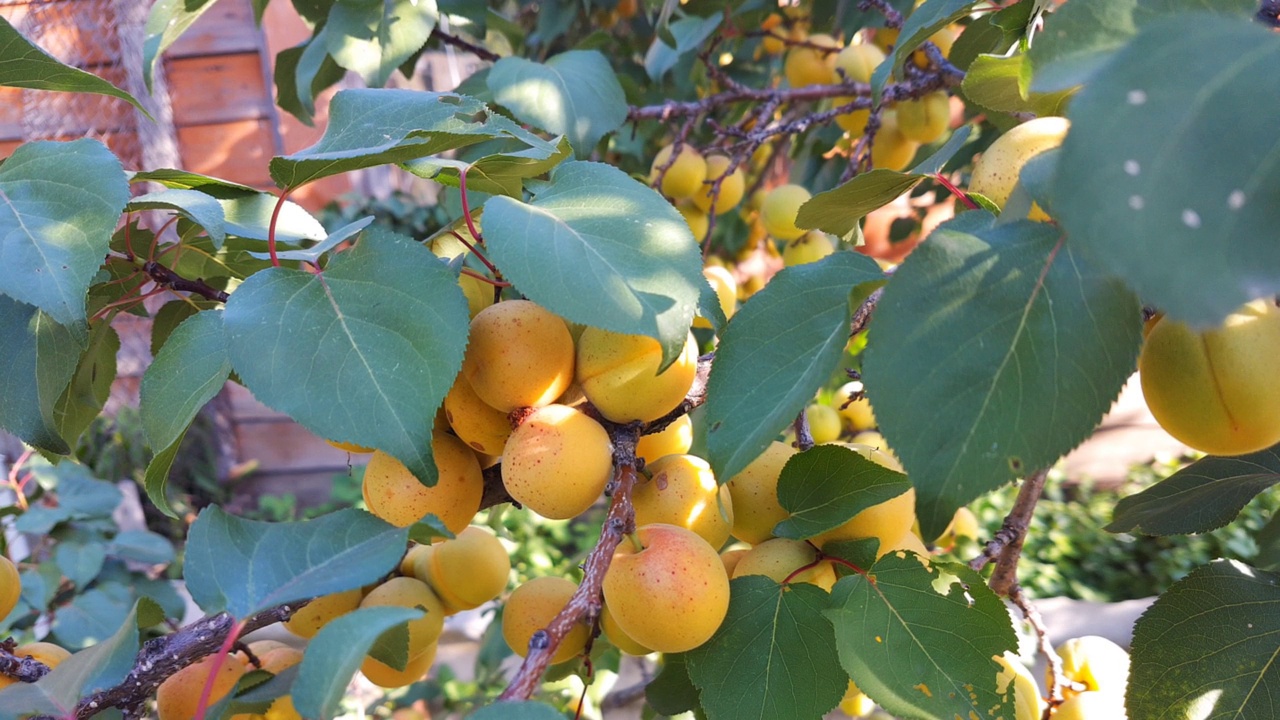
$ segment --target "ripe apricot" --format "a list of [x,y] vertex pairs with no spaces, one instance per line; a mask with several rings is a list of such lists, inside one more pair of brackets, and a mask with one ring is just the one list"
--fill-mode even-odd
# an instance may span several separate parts
[[[156,691],[156,709],[159,720],[193,720],[205,685],[212,671],[216,655],[211,655],[181,669],[163,681]],[[213,681],[208,703],[212,705],[227,696],[247,670],[246,666],[233,655],[223,658]]]
[[712,213],[711,182],[724,176],[714,206],[714,214],[720,215],[737,206],[742,200],[745,190],[745,176],[740,166],[726,176],[731,159],[722,155],[712,155],[706,159],[706,183],[692,196],[692,202],[700,209],[707,213]]
[[[1019,179],[1019,173],[1028,160],[1043,152],[1060,146],[1069,129],[1069,120],[1061,117],[1040,117],[1021,124],[1009,130],[989,146],[975,163],[969,189],[990,199],[997,205],[1003,208]],[[1028,217],[1033,220],[1046,221],[1050,217],[1034,203]]]
[[[841,416],[848,424],[850,428],[856,431],[869,430],[877,426],[873,411],[868,399],[863,394],[863,384],[856,380],[845,384],[837,390],[835,404]],[[859,399],[849,402],[854,395],[859,395]]]
[[630,655],[639,656],[649,655],[653,651],[637,642],[625,633],[618,625],[606,603],[602,609],[600,620],[601,629],[610,642],[622,652]]
[[[560,577],[540,577],[531,579],[515,589],[507,600],[502,619],[502,634],[508,645],[518,656],[525,657],[528,653],[530,640],[538,631],[543,630],[568,603],[577,589],[577,585],[571,581]],[[579,623],[563,639],[551,659],[552,664],[564,662],[582,653],[591,634],[590,628]]]
[[467,301],[469,315],[472,319],[482,311],[494,304],[494,285],[467,274],[460,274],[458,282]]
[[469,344],[464,357],[462,372],[476,394],[486,403],[503,412],[549,404],[564,392],[573,378],[574,342],[564,321],[553,313],[528,300],[512,300],[496,304],[480,312],[471,323]]
[[682,201],[676,204],[676,208],[685,220],[695,240],[701,242],[707,235],[710,227],[708,214],[689,201]]
[[361,602],[360,607],[394,606],[424,610],[424,616],[407,622],[408,632],[408,657],[414,658],[428,651],[438,640],[442,632],[445,613],[442,602],[427,584],[418,579],[410,577],[392,577],[374,588]]
[[647,464],[651,463],[664,456],[687,453],[692,445],[693,435],[692,419],[687,415],[683,415],[659,432],[642,436],[636,446],[636,456]]
[[911,140],[901,132],[896,110],[885,110],[881,116],[881,125],[872,142],[871,153],[873,167],[898,171],[905,170],[914,158],[920,144]]
[[549,405],[533,412],[512,434],[505,447],[501,471],[505,488],[514,499],[544,517],[555,519],[567,519],[582,513],[599,498],[612,474],[612,445],[607,433],[600,424],[580,411],[563,405]]
[[832,71],[836,61],[836,51],[840,46],[839,42],[829,35],[823,34],[815,34],[808,37],[807,42],[815,47],[799,46],[793,47],[788,51],[784,61],[784,74],[790,86],[796,88],[812,85],[819,85],[831,82]]
[[[703,274],[715,293],[726,319],[730,319],[736,311],[738,303],[737,297],[738,293],[737,282],[728,270],[719,266],[708,266],[703,269]],[[711,328],[710,322],[701,317],[695,317],[693,323],[694,327]]]
[[507,587],[511,568],[510,557],[505,547],[491,531],[481,527],[469,526],[451,540],[447,540],[431,546],[431,551],[422,555],[415,566],[414,576],[427,582],[434,589],[449,613],[472,609],[498,597]]
[[1280,355],[1280,309],[1266,299],[1249,303],[1228,317],[1220,327],[1201,332],[1166,316],[1154,324],[1145,339],[1138,362],[1141,384],[1148,407],[1159,424],[1179,441],[1204,452],[1216,455],[1240,455],[1265,449],[1280,442],[1280,376],[1274,366]]
[[500,455],[512,429],[508,414],[489,406],[475,393],[467,379],[459,374],[444,401],[444,407],[450,426],[458,437],[476,452],[491,455]]
[[659,459],[645,469],[650,477],[637,485],[633,493],[633,501],[637,526],[663,522],[692,530],[716,549],[725,544],[730,534],[733,518],[732,500],[727,488],[718,485],[709,465],[704,459],[690,455],[669,455]]
[[924,144],[932,143],[941,138],[947,131],[950,121],[950,99],[945,91],[937,91],[914,100],[905,100],[899,103],[896,108],[898,128],[903,136],[910,140]]
[[[737,562],[732,577],[736,578],[752,575],[761,575],[769,577],[779,583],[784,582],[795,571],[818,560],[818,552],[806,542],[787,538],[773,538],[755,546]],[[831,562],[824,561],[791,577],[791,582],[808,582],[829,592],[837,579]]]
[[296,612],[284,625],[290,632],[303,638],[311,638],[329,622],[356,609],[359,605],[363,595],[359,588],[331,594],[316,598]]
[[838,440],[842,429],[841,417],[835,409],[827,405],[819,404],[810,404],[805,410],[806,418],[813,441],[817,444],[821,444]]
[[839,705],[840,710],[851,717],[858,718],[865,716],[874,710],[876,704],[863,694],[852,680],[850,680],[847,687],[846,692]]
[[787,35],[786,29],[782,27],[783,17],[776,13],[772,13],[761,22],[761,30],[771,33],[762,38],[761,47],[764,53],[772,55],[782,54],[786,47],[786,42],[781,38]]
[[4,556],[0,554],[0,618],[7,617],[17,605],[21,592],[21,583],[19,571],[13,562]]
[[[876,538],[880,541],[880,556],[896,545],[910,532],[915,519],[915,488],[909,488],[903,493],[888,500],[863,510],[840,526],[814,537],[813,542],[819,546],[834,541]],[[896,462],[871,448],[850,443],[842,444],[887,468],[895,469]]]
[[[660,187],[662,194],[673,199],[690,199],[703,188],[703,183],[707,176],[707,163],[698,151],[686,144],[682,146],[679,154],[664,175]],[[659,170],[669,162],[673,151],[672,146],[668,145],[659,150],[653,161],[650,174],[650,183],[656,180]]]
[[807,231],[795,225],[799,208],[812,197],[808,190],[798,185],[786,184],[775,187],[769,191],[762,203],[760,214],[762,222],[768,233],[779,240],[788,241],[799,239]]
[[1037,684],[1027,668],[1013,653],[1007,651],[1002,655],[994,658],[1001,668],[997,675],[997,692],[1005,696],[1012,689],[1014,704],[1013,720],[1041,720],[1045,703],[1041,696]]
[[728,576],[732,578],[735,569],[738,563],[752,548],[744,543],[735,543],[720,553],[720,557]]
[[457,438],[442,432],[434,432],[432,439],[432,448],[438,473],[437,484],[427,488],[397,459],[379,451],[374,453],[365,470],[363,481],[364,498],[370,512],[389,523],[401,527],[406,527],[420,520],[430,513],[435,514],[451,532],[457,533],[467,526],[479,510],[484,487],[480,466],[475,454]]
[[[261,669],[274,674],[278,674],[300,663],[303,656],[303,650],[272,641],[258,641],[249,644],[249,649],[258,659],[261,664]],[[290,695],[285,695],[275,699],[264,713],[249,713],[232,715],[230,720],[303,720],[294,706]]]
[[[1088,635],[1067,640],[1056,649],[1062,660],[1064,676],[1072,682],[1082,684],[1086,690],[1123,695],[1128,681],[1130,658],[1125,650],[1109,639],[1100,636]],[[1076,691],[1068,690],[1065,696],[1070,697]]]
[[418,681],[426,675],[434,661],[437,653],[438,646],[434,643],[418,656],[409,658],[402,670],[398,670],[371,656],[366,656],[361,665],[361,671],[370,682],[380,687],[388,689],[403,687]]
[[[898,472],[905,472],[899,460],[881,433],[873,430],[867,430],[856,433],[851,440],[850,447],[883,466]],[[863,449],[869,447],[870,453]]]
[[[847,46],[837,55],[832,82],[851,81],[861,83],[869,83],[874,70],[886,59],[884,52],[874,45],[858,43]],[[837,115],[834,120],[839,127],[854,136],[861,135],[864,131],[871,112],[868,108]],[[832,105],[839,106],[853,102],[855,98],[851,96],[840,96],[832,99]]]
[[576,378],[587,398],[604,417],[615,422],[650,421],[661,417],[679,405],[691,388],[697,372],[697,346],[692,334],[688,335],[683,351],[674,363],[660,373],[662,349],[657,340],[646,336],[621,334],[597,328],[588,328],[582,333],[577,346]]
[[789,267],[818,261],[836,251],[835,245],[831,238],[826,233],[816,230],[812,230],[805,233],[799,238],[786,244],[782,254],[784,265]]
[[941,535],[935,540],[934,545],[939,547],[946,548],[952,547],[959,538],[964,537],[977,540],[981,531],[981,526],[975,514],[968,507],[962,507],[957,509],[950,523]]
[[637,527],[633,541],[625,540],[618,546],[603,580],[604,598],[620,628],[638,643],[659,652],[683,652],[698,647],[711,638],[727,614],[729,599],[729,581],[717,551],[694,532],[673,525],[653,524]]
[[732,499],[734,510],[733,535],[740,540],[757,545],[773,536],[773,530],[777,523],[788,517],[788,512],[781,507],[777,498],[777,483],[784,464],[799,451],[789,445],[775,441],[757,458],[727,483]]

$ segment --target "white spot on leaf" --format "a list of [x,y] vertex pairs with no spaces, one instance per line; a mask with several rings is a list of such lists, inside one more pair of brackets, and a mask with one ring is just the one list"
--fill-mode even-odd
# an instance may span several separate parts
[[1144,199],[1139,195],[1131,195],[1128,202],[1130,208],[1134,210],[1142,210],[1145,204]]
[[1127,98],[1129,105],[1139,106],[1145,103],[1147,99],[1147,94],[1142,90],[1137,89],[1128,91]]
[[1140,174],[1141,169],[1138,161],[1131,159],[1125,161],[1123,166],[1126,173],[1131,176],[1136,176]]
[[1200,227],[1201,223],[1201,219],[1198,213],[1191,209],[1185,209],[1182,213],[1181,218],[1183,223],[1189,228],[1196,229]]
[[1228,196],[1228,205],[1232,210],[1237,210],[1243,207],[1247,198],[1242,190],[1236,189]]

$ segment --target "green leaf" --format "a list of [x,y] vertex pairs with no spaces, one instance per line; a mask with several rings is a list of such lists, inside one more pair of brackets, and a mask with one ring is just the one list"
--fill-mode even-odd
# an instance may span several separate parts
[[393,163],[401,163],[478,143],[501,134],[490,130],[491,113],[484,104],[472,98],[451,93],[438,93],[396,89],[351,89],[337,92],[330,103],[328,126],[323,137],[315,145],[287,156],[273,158],[270,164],[271,177],[282,187],[294,188],[317,179],[353,170]]
[[940,169],[960,148],[969,139],[972,127],[966,125],[954,133],[940,149],[909,172],[901,172],[880,168],[861,174],[833,189],[818,194],[801,206],[795,223],[801,228],[816,228],[843,237],[854,231],[861,219],[870,212],[889,203]]
[[108,588],[96,586],[75,596],[70,603],[57,608],[51,628],[54,642],[72,650],[93,646],[112,633],[127,616],[132,599],[113,593],[107,592]]
[[153,625],[157,609],[150,600],[140,600],[126,616],[122,625],[111,636],[104,636],[91,648],[75,653],[35,684],[17,683],[0,692],[0,720],[14,720],[38,713],[51,713],[61,715],[72,713],[80,697],[121,684],[132,669],[139,646],[139,628]]
[[0,85],[41,90],[102,94],[122,99],[131,104],[149,118],[151,117],[137,99],[98,76],[64,64],[30,41],[11,25],[7,18],[0,17],[0,54],[5,60],[0,66]]
[[1105,528],[1112,532],[1137,532],[1152,535],[1188,534],[1208,532],[1224,526],[1233,520],[1244,506],[1257,495],[1280,482],[1280,446],[1238,457],[1206,457],[1180,470],[1164,480],[1134,495],[1124,498],[1116,505],[1112,522]]
[[173,209],[190,219],[205,230],[215,243],[215,247],[220,247],[225,238],[224,219],[224,211],[218,200],[202,192],[186,189],[168,189],[136,197],[128,203],[128,210],[158,210]]
[[359,74],[370,87],[383,87],[394,70],[420,50],[430,37],[438,21],[438,13],[435,0],[345,0],[333,4],[325,24],[328,54],[341,66]]
[[[342,227],[329,234],[325,239],[315,245],[301,250],[283,251],[277,251],[278,260],[292,260],[317,263],[322,256],[343,242],[351,238],[374,222],[375,216],[366,216]],[[270,252],[251,252],[257,258],[270,259]]]
[[826,591],[805,582],[784,587],[764,576],[750,576],[733,580],[728,615],[714,636],[705,644],[687,654],[690,678],[700,691],[702,704],[710,720],[731,719],[817,718],[838,705],[849,680],[839,666],[831,624],[823,615],[830,599]]
[[579,159],[589,156],[601,138],[621,126],[627,115],[626,97],[608,60],[599,51],[571,50],[554,56],[541,63],[517,57],[502,58],[490,70],[486,81],[496,103],[510,109],[519,120],[569,139]]
[[882,467],[850,449],[838,446],[817,446],[789,458],[778,480],[777,493],[779,504],[790,513],[791,517],[779,523],[773,532],[776,536],[797,539],[806,539],[839,526],[863,510],[905,493],[911,486],[905,475]]
[[664,346],[664,366],[674,360],[682,350],[704,280],[698,247],[681,215],[656,192],[617,169],[600,163],[566,162],[553,171],[550,183],[529,203],[502,196],[491,197],[484,206],[483,230],[491,259],[518,288],[531,299],[571,321],[616,332],[654,337]]
[[671,654],[663,654],[659,672],[645,687],[645,697],[648,705],[661,714],[671,716],[691,711],[701,706],[698,689],[694,686],[689,676],[688,659],[687,653]]
[[671,37],[675,42],[674,46],[665,41],[661,36],[655,36],[644,58],[644,65],[646,72],[651,80],[658,81],[678,63],[682,57],[700,46],[719,26],[724,19],[724,15],[717,12],[706,17],[690,16],[669,24],[667,28]]
[[1054,189],[1056,212],[1071,239],[1126,282],[1147,302],[1194,326],[1215,326],[1246,301],[1280,292],[1280,244],[1272,241],[1280,216],[1274,190],[1280,183],[1280,140],[1268,118],[1280,114],[1280,75],[1270,70],[1280,65],[1280,47],[1273,32],[1250,23],[1199,12],[1152,21],[1073,101],[1070,113],[1072,128],[1062,147]]
[[54,560],[65,577],[77,586],[82,588],[99,575],[106,558],[106,547],[97,535],[90,538],[60,538],[54,550]]
[[1165,592],[1136,622],[1126,705],[1129,717],[1259,720],[1275,718],[1275,698],[1280,689],[1280,668],[1275,638],[1280,628],[1280,575],[1255,569],[1235,561],[1220,560],[1200,568]]
[[544,174],[562,162],[572,151],[568,139],[561,137],[552,141],[543,140],[500,115],[491,115],[486,122],[500,139],[508,135],[512,138],[504,143],[507,147],[469,162],[439,156],[410,161],[402,166],[415,175],[454,187],[459,187],[461,174],[466,171],[468,191],[522,197],[524,180]]
[[106,548],[107,554],[117,558],[155,565],[173,562],[175,558],[174,548],[164,536],[145,530],[133,530],[117,533]]
[[1280,569],[1280,514],[1276,514],[1253,536],[1259,549],[1254,561],[1254,565],[1262,569],[1275,571]]
[[119,504],[122,498],[121,491],[112,483],[94,476],[88,467],[72,462],[61,462],[56,465],[33,459],[26,467],[32,472],[40,486],[57,494],[59,508],[76,518],[109,517]]
[[883,274],[871,258],[853,252],[838,252],[817,262],[784,269],[739,309],[723,334],[709,377],[706,415],[708,458],[717,478],[725,483],[753,461],[800,412],[837,367],[849,337],[852,295],[856,286],[883,281]]
[[129,182],[153,182],[171,189],[195,189],[214,197],[222,199],[257,194],[262,192],[250,186],[210,176],[179,169],[163,168],[155,170],[136,172],[129,175]]
[[974,103],[990,110],[1009,113],[1028,112],[1041,116],[1061,114],[1075,88],[1068,88],[1052,93],[1031,93],[1027,86],[1030,76],[1025,54],[1005,56],[983,54],[978,56],[971,65],[962,84],[962,90],[966,98]]
[[169,504],[167,492],[167,483],[170,470],[180,448],[187,429],[184,428],[178,438],[171,444],[156,451],[147,466],[144,475],[144,488],[149,499],[155,507],[168,516],[175,519],[180,519],[179,513]]
[[293,115],[308,126],[314,125],[314,98],[327,88],[335,84],[345,76],[346,72],[325,51],[327,32],[322,28],[316,35],[301,45],[283,50],[277,54],[274,74],[278,107]]
[[[245,238],[266,241],[269,235],[270,221],[278,201],[272,194],[258,192],[252,195],[229,198],[218,200],[224,212],[226,233]],[[275,237],[278,243],[296,243],[304,241],[321,242],[327,234],[323,226],[310,213],[292,201],[285,201],[277,217]]]
[[968,15],[974,5],[978,5],[978,0],[927,0],[907,17],[899,33],[897,41],[889,58],[874,71],[871,81],[873,98],[879,96],[891,74],[901,79],[903,75],[903,66],[910,54],[939,30]]
[[215,0],[158,0],[150,9],[144,31],[143,58],[143,67],[144,77],[148,91],[152,91],[154,68],[162,53],[169,47],[198,20],[200,16],[212,6]]
[[336,715],[348,684],[364,660],[369,649],[384,631],[422,616],[421,610],[397,607],[366,607],[343,615],[328,623],[310,640],[292,687],[292,696],[295,707],[304,718],[330,718]]
[[76,374],[78,362],[88,340],[84,328],[60,325],[45,312],[0,294],[0,336],[6,339],[6,362],[0,365],[0,396],[5,399],[0,405],[0,426],[28,443],[54,453],[65,454],[71,452],[68,443],[59,433],[55,406]]
[[0,274],[0,292],[44,310],[56,321],[66,324],[85,320],[85,295],[108,250],[110,239],[128,198],[128,184],[119,160],[99,141],[85,139],[68,142],[34,142],[19,146],[0,168],[0,262],[6,270]]
[[54,408],[54,417],[58,435],[73,444],[100,413],[108,398],[117,373],[116,359],[120,346],[119,337],[109,323],[104,321],[92,326],[89,333],[88,345],[70,381]]
[[427,249],[399,235],[383,230],[366,232],[358,244],[333,258],[322,274],[276,267],[253,275],[232,294],[223,316],[232,365],[247,388],[263,403],[285,413],[320,436],[378,448],[398,458],[427,486],[435,484],[436,470],[431,455],[431,435],[436,412],[460,368],[469,326],[467,304],[454,274]]
[[867,392],[885,437],[902,462],[917,491],[917,512],[923,537],[938,537],[960,506],[1016,478],[1047,467],[1090,435],[1134,370],[1141,332],[1140,304],[1124,286],[1083,259],[1052,225],[1025,221],[996,226],[990,212],[972,210],[941,226],[902,264],[886,288],[873,317],[862,369]]
[[213,505],[201,511],[189,534],[183,573],[192,597],[208,614],[226,610],[238,619],[283,603],[349,590],[378,580],[398,564],[404,552],[408,531],[394,527],[363,511],[350,508],[309,520],[293,522],[269,522],[245,520],[228,514]]
[[563,720],[563,714],[548,705],[532,701],[497,702],[482,708],[467,716],[470,720]]
[[841,579],[833,590],[828,617],[834,626],[841,664],[861,690],[892,714],[924,720],[950,720],[955,717],[998,717],[1000,708],[1008,708],[1004,717],[1012,717],[1012,697],[1003,698],[996,692],[999,667],[992,658],[1018,646],[1007,608],[976,573],[963,566],[933,562],[926,568],[923,560],[906,551],[888,553],[872,567],[868,576],[851,575]]
[[1054,92],[1085,84],[1147,23],[1170,14],[1187,11],[1206,11],[1246,18],[1256,10],[1256,0],[1079,0],[1068,5],[1064,5],[1046,17],[1044,32],[1038,34],[1027,55],[1034,76],[1030,89],[1040,92]]

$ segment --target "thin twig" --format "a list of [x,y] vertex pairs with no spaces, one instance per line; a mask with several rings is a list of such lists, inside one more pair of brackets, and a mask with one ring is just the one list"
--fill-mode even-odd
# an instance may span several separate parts
[[1002,526],[984,548],[981,554],[968,563],[971,569],[978,572],[994,560],[997,566],[989,581],[990,588],[1001,596],[1009,596],[1016,584],[1016,567],[1035,507],[1042,494],[1048,473],[1048,468],[1035,472],[1024,481],[1013,506]]
[[873,291],[863,302],[853,314],[850,325],[850,337],[854,336],[866,329],[877,306],[879,301],[883,294],[884,287],[883,286]]
[[430,35],[441,42],[474,54],[481,60],[492,62],[496,62],[501,59],[501,56],[481,46],[444,31],[437,27]]
[[1031,602],[1020,585],[1015,584],[1008,596],[1010,600],[1021,612],[1036,634],[1038,650],[1045,657],[1049,671],[1047,675],[1049,702],[1044,712],[1043,720],[1049,720],[1054,709],[1064,701],[1063,689],[1071,682],[1065,676],[1062,660],[1053,647],[1048,635],[1048,631],[1043,618],[1036,607]]

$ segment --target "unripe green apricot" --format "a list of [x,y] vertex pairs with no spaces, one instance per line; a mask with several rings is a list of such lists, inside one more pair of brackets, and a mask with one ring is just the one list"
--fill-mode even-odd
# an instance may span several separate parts
[[551,403],[564,392],[573,379],[574,347],[573,340],[563,319],[528,300],[512,300],[495,304],[481,311],[471,323],[469,342],[464,358],[462,372],[475,392],[484,402],[502,412],[508,412],[523,407],[536,407]]
[[1137,365],[1146,402],[1157,422],[1176,439],[1196,449],[1214,455],[1239,455],[1259,451],[1280,443],[1280,374],[1275,367],[1280,354],[1280,309],[1267,299],[1248,303],[1227,318],[1221,327],[1201,332],[1168,317],[1158,320],[1147,333]]
[[812,197],[808,190],[798,185],[786,184],[771,189],[763,200],[760,212],[761,221],[768,233],[779,240],[790,241],[800,238],[807,231],[796,226],[796,220],[799,208]]
[[680,404],[693,384],[697,371],[697,345],[692,333],[688,335],[683,351],[673,364],[659,374],[663,351],[657,340],[646,336],[621,334],[593,327],[583,331],[577,346],[576,378],[587,398],[606,419],[621,423],[637,421],[646,422],[662,417]]
[[783,467],[790,458],[798,452],[794,447],[775,441],[757,458],[727,483],[732,499],[734,510],[733,535],[738,539],[755,545],[763,542],[773,536],[773,530],[777,523],[788,517],[789,513],[780,506],[777,496],[777,482]]
[[902,135],[909,140],[924,144],[935,142],[945,134],[950,124],[950,99],[945,91],[938,91],[913,100],[904,100],[897,105],[896,109],[898,128]]
[[667,455],[675,455],[687,453],[692,445],[693,435],[692,419],[687,415],[682,415],[661,431],[651,434],[641,436],[636,447],[636,457],[648,464]]
[[[1017,183],[1021,169],[1032,157],[1061,145],[1069,129],[1069,120],[1061,117],[1040,117],[1021,124],[1009,130],[986,149],[974,165],[969,190],[983,195],[1003,208]],[[1044,222],[1049,216],[1034,204],[1028,218]]]
[[[535,633],[544,629],[568,603],[577,589],[577,585],[571,581],[560,577],[540,577],[531,579],[515,589],[507,600],[502,619],[502,634],[508,645],[518,656],[526,657],[529,650],[529,643]],[[563,639],[551,659],[552,664],[565,662],[582,653],[591,635],[590,629],[586,625],[580,624],[575,626]]]
[[737,206],[741,201],[745,192],[745,176],[740,166],[727,175],[728,168],[731,162],[730,158],[722,155],[712,155],[706,159],[706,183],[693,195],[692,200],[697,207],[707,213],[712,213],[711,181],[724,177],[720,185],[714,208],[714,214],[720,215]]
[[664,523],[683,527],[696,533],[715,548],[722,547],[729,537],[733,520],[732,500],[727,488],[718,485],[709,465],[705,460],[692,455],[666,455],[645,468],[649,479],[636,485],[632,495],[637,525]]
[[485,528],[469,526],[451,540],[446,540],[431,546],[431,551],[422,555],[415,566],[415,576],[426,581],[435,591],[445,605],[446,612],[451,613],[472,609],[498,597],[507,588],[511,567],[508,551],[493,533]]
[[442,632],[445,613],[443,605],[438,597],[427,584],[418,579],[410,577],[392,577],[374,588],[362,600],[360,607],[394,606],[424,610],[424,616],[407,622],[408,632],[408,658],[415,658],[429,651],[437,642]]
[[726,616],[729,602],[729,581],[717,551],[693,532],[673,525],[653,524],[637,527],[633,541],[625,540],[618,546],[603,580],[604,599],[622,631],[641,645],[659,652],[683,652],[698,647],[711,638]]
[[[806,542],[787,538],[773,538],[755,546],[737,562],[732,577],[737,578],[752,575],[764,575],[781,584],[796,570],[812,563],[818,559],[818,552]],[[824,561],[792,577],[790,582],[803,582],[813,584],[829,592],[836,581],[835,569],[830,562]]]
[[406,663],[404,669],[398,670],[371,656],[366,656],[361,665],[361,671],[370,682],[380,687],[388,689],[403,687],[418,681],[426,675],[434,661],[437,653],[438,645],[434,643],[416,657],[411,657]]
[[311,638],[329,622],[356,609],[359,605],[363,595],[358,587],[351,590],[318,597],[308,603],[283,624],[290,632],[303,638]]
[[7,617],[17,605],[21,592],[21,583],[19,571],[13,562],[4,556],[0,554],[0,618]]
[[444,401],[444,407],[450,426],[458,437],[476,452],[491,455],[500,455],[512,430],[508,414],[494,408],[483,401],[475,392],[465,377],[459,374]]
[[[193,720],[206,682],[212,671],[217,655],[211,655],[181,669],[163,681],[156,691],[156,709],[159,720]],[[213,680],[208,702],[210,706],[224,698],[234,687],[247,670],[246,666],[234,656],[228,656],[223,658],[220,666]]]
[[607,433],[600,424],[580,411],[563,405],[549,405],[533,412],[514,430],[505,447],[501,471],[504,484],[509,494],[518,502],[544,517],[555,519],[568,519],[584,512],[599,498],[612,474],[612,445]]
[[783,249],[782,255],[785,266],[790,267],[815,262],[834,253],[836,249],[835,243],[826,233],[816,230],[812,230],[805,233],[799,238],[786,244]]
[[467,526],[479,510],[484,488],[483,476],[476,455],[457,438],[442,432],[434,432],[432,439],[432,449],[438,473],[437,482],[433,487],[425,487],[402,462],[385,453],[375,452],[365,470],[362,487],[366,504],[370,512],[389,523],[401,527],[406,527],[422,519],[429,513],[436,514],[451,532],[457,533]]
[[[674,199],[690,199],[703,189],[703,182],[707,177],[707,162],[694,148],[686,144],[681,147],[680,153],[664,175],[660,187],[662,194]],[[671,144],[660,149],[653,161],[650,173],[650,183],[656,180],[658,172],[670,160],[673,150]]]

